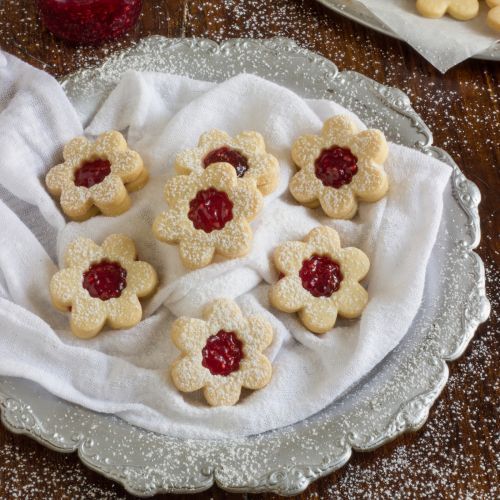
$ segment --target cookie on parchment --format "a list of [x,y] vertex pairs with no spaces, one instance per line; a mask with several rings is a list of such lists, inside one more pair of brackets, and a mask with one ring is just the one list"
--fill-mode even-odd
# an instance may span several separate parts
[[176,387],[182,392],[192,392],[203,388],[205,398],[211,406],[233,405],[238,402],[242,387],[254,390],[261,389],[269,383],[272,375],[272,364],[262,352],[271,344],[273,337],[273,330],[269,322],[260,316],[245,317],[236,303],[228,299],[217,299],[204,310],[203,320],[185,317],[181,317],[174,322],[171,332],[172,340],[181,352],[181,356],[175,361],[171,369],[171,376]]
[[487,22],[489,27],[495,31],[500,32],[500,0],[485,0],[490,10],[487,17]]
[[430,18],[440,18],[447,14],[456,19],[464,21],[469,20],[477,16],[479,12],[479,4],[478,0],[417,0],[416,5],[417,10],[422,16]]

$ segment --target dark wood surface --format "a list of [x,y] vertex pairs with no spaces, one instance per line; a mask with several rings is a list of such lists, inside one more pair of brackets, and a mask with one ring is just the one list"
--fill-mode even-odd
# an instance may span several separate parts
[[[356,70],[380,82],[398,87],[408,93],[414,106],[433,130],[436,144],[446,149],[456,160],[467,176],[479,185],[483,198],[480,209],[483,235],[479,251],[486,264],[489,294],[494,311],[490,320],[480,328],[463,357],[450,365],[450,381],[422,429],[367,454],[356,453],[347,466],[312,485],[300,498],[494,498],[500,496],[498,475],[499,433],[498,417],[499,375],[498,303],[500,278],[498,270],[500,256],[498,210],[499,206],[500,128],[500,63],[469,60],[442,75],[407,45],[371,31],[329,11],[312,0],[145,0],[142,18],[133,33],[121,41],[97,49],[72,47],[56,40],[39,25],[33,0],[0,0],[0,48],[59,77],[82,67],[95,64],[114,51],[128,46],[141,37],[154,34],[176,37],[202,36],[221,41],[228,38],[287,36],[334,61],[340,69]],[[10,434],[0,424],[0,498],[127,498],[122,488],[83,467],[75,455],[63,455],[51,452],[27,438]],[[199,498],[237,498],[214,487]],[[273,495],[248,495],[253,498],[269,498]]]

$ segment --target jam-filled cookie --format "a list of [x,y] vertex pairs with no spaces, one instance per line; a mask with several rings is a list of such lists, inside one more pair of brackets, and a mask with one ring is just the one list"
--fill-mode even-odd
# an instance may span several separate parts
[[64,312],[71,311],[70,325],[75,337],[90,338],[98,334],[107,322],[113,329],[125,329],[136,325],[142,318],[142,307],[138,298],[148,296],[153,293],[158,281],[157,274],[150,264],[136,260],[136,249],[133,241],[127,236],[120,234],[112,234],[105,239],[101,247],[89,239],[80,237],[69,245],[65,254],[65,268],[57,272],[52,278],[50,284],[50,296],[55,307]]
[[170,179],[165,186],[164,195],[169,206],[168,210],[160,214],[154,221],[153,232],[159,240],[172,244],[179,244],[180,257],[186,267],[192,269],[200,268],[210,264],[216,253],[228,258],[234,258],[244,256],[250,251],[253,234],[249,222],[254,219],[262,207],[262,196],[254,182],[238,180],[234,167],[227,163],[215,163],[200,172],[189,175],[178,175]]
[[303,241],[289,241],[277,247],[274,253],[274,262],[281,278],[270,288],[270,301],[273,306],[282,311],[289,313],[297,312],[303,324],[312,332],[322,334],[333,328],[338,314],[346,318],[355,318],[359,316],[367,304],[368,296],[366,291],[358,282],[366,276],[370,265],[368,257],[360,250],[354,247],[341,248],[338,234],[334,229],[324,226],[319,226],[310,231]]
[[242,387],[254,390],[261,389],[269,383],[272,375],[272,364],[262,352],[271,344],[273,337],[273,330],[269,322],[260,316],[245,317],[235,302],[227,299],[220,299],[211,303],[204,311],[204,320],[182,317],[176,320],[171,331],[172,340],[182,354],[173,364],[171,374],[175,386],[182,392],[192,392],[203,388],[205,398],[211,406],[232,405],[238,402]]
[[422,16],[430,18],[440,18],[447,14],[459,20],[469,20],[477,16],[479,11],[479,4],[478,0],[417,0],[416,6],[417,10]]
[[73,220],[82,221],[100,212],[108,216],[116,216],[126,211],[130,207],[131,201],[128,193],[142,188],[148,180],[148,173],[139,154],[129,149],[123,135],[116,131],[109,131],[100,135],[94,143],[83,137],[77,137],[73,139],[64,147],[63,154],[64,163],[57,165],[50,169],[46,176],[46,184],[50,193],[59,198],[63,212]]
[[290,181],[290,192],[298,202],[311,208],[321,205],[324,212],[330,217],[340,219],[350,219],[355,215],[358,206],[357,199],[367,202],[375,202],[384,196],[388,189],[388,180],[382,165],[388,154],[388,147],[383,133],[373,129],[359,131],[353,121],[348,116],[335,116],[325,122],[320,136],[314,135],[305,135],[298,138],[292,146],[292,157],[299,170]]
[[267,152],[264,140],[261,134],[253,131],[242,132],[233,138],[225,132],[215,129],[202,134],[197,147],[180,152],[177,156],[175,162],[176,171],[181,174],[199,173],[212,164],[222,162],[231,164],[234,168],[238,178],[253,179],[262,194],[266,195],[275,190],[279,182],[279,162],[273,155]]

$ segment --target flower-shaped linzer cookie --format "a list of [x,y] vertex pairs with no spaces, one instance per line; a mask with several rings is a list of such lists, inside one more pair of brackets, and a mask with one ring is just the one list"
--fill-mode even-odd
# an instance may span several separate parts
[[131,328],[142,319],[142,307],[138,297],[145,297],[151,294],[156,287],[158,280],[156,272],[150,264],[136,260],[136,249],[134,243],[129,237],[119,234],[112,234],[106,238],[101,246],[86,238],[81,237],[72,242],[68,247],[65,254],[65,268],[57,272],[52,278],[50,284],[50,294],[54,306],[64,312],[71,311],[71,329],[76,337],[89,338],[96,336],[107,321],[112,328],[117,329]]
[[176,320],[171,330],[172,340],[182,353],[172,366],[171,375],[175,385],[181,392],[192,392],[203,388],[206,400],[211,406],[233,405],[239,400],[242,387],[254,390],[260,389],[267,385],[272,375],[272,364],[262,352],[271,344],[273,337],[273,330],[269,322],[260,316],[245,317],[235,302],[227,299],[217,299],[204,310],[204,320],[182,317]]
[[259,189],[263,195],[267,195],[276,189],[279,181],[279,161],[271,154],[266,152],[264,139],[258,132],[250,131],[242,132],[233,138],[225,132],[215,129],[202,134],[197,147],[180,152],[177,156],[175,162],[176,171],[181,174],[199,173],[211,164],[223,162],[231,164],[234,168],[239,178],[254,179]]
[[100,135],[94,143],[83,137],[76,137],[66,144],[63,151],[64,163],[57,165],[50,169],[46,176],[46,184],[50,193],[60,198],[61,207],[66,215],[75,220],[82,221],[100,212],[111,217],[127,211],[131,203],[128,192],[142,188],[148,180],[148,173],[139,154],[129,149],[123,135],[116,131],[109,131]]
[[479,4],[478,0],[417,0],[416,6],[417,10],[422,16],[430,18],[441,18],[447,13],[456,19],[465,21],[473,18],[477,16],[479,11]]
[[388,180],[382,165],[388,154],[388,148],[384,135],[380,131],[372,129],[360,131],[349,117],[341,115],[330,118],[324,124],[321,135],[305,135],[298,138],[292,146],[292,157],[299,170],[290,181],[290,190],[295,199],[300,203],[311,208],[316,208],[319,204],[329,217],[341,219],[351,219],[357,211],[357,199],[368,202],[375,202],[384,196],[388,189]]
[[370,263],[367,256],[360,250],[353,247],[341,248],[338,234],[334,229],[324,226],[319,226],[310,231],[303,242],[293,241],[282,244],[274,251],[274,263],[282,277],[270,288],[270,303],[279,310],[290,313],[298,312],[301,321],[311,332],[322,334],[333,328],[338,314],[347,318],[354,318],[360,315],[368,301],[368,293],[358,282],[367,275]]
[[236,258],[247,254],[251,248],[252,232],[249,221],[255,218],[262,206],[262,196],[252,181],[238,180],[235,169],[229,163],[215,163],[200,172],[189,175],[177,175],[167,182],[164,193],[169,209],[156,217],[153,230],[157,238],[170,244],[179,244],[180,257],[186,267],[192,269],[200,268],[210,264],[216,252],[227,258]]

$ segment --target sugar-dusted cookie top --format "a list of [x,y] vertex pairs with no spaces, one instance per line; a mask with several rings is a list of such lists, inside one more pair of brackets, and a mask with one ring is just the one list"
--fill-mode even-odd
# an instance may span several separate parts
[[479,11],[479,4],[478,0],[417,0],[416,7],[418,12],[425,17],[434,18],[440,18],[447,14],[459,20],[468,20],[477,16]]
[[360,315],[368,301],[368,293],[358,282],[367,275],[370,263],[367,256],[360,250],[353,247],[341,248],[339,236],[334,229],[324,226],[319,226],[310,231],[303,241],[292,241],[286,242],[277,247],[273,257],[276,268],[280,274],[280,279],[270,288],[270,300],[272,305],[282,311],[290,313],[298,312],[301,322],[312,332],[322,334],[333,328],[338,314],[347,318],[354,318]]
[[298,202],[311,208],[321,205],[322,209],[330,218],[349,219],[355,215],[358,205],[357,199],[367,202],[375,202],[384,196],[388,189],[388,180],[382,165],[388,154],[388,147],[383,133],[373,129],[359,131],[354,123],[349,117],[341,115],[332,117],[324,123],[321,135],[305,135],[298,138],[292,145],[292,157],[299,170],[290,181],[290,192]]
[[75,220],[84,220],[100,212],[111,216],[118,215],[126,211],[130,206],[130,200],[128,192],[142,188],[148,179],[147,171],[139,154],[128,148],[127,143],[121,134],[116,131],[109,131],[100,135],[94,143],[83,137],[77,137],[73,139],[64,147],[63,154],[64,162],[50,169],[46,176],[46,184],[50,193],[59,198],[64,214]]
[[252,180],[239,179],[233,166],[227,163],[216,163],[199,172],[188,175],[178,175],[170,179],[165,186],[164,194],[169,208],[154,219],[153,232],[159,240],[172,244],[179,244],[180,257],[187,268],[194,269],[203,267],[209,264],[217,253],[227,258],[234,258],[244,256],[250,251],[253,234],[249,222],[255,218],[262,208],[262,196]]
[[136,260],[136,249],[133,241],[127,236],[120,234],[112,234],[105,239],[101,247],[89,239],[80,237],[69,245],[65,254],[65,268],[57,272],[52,278],[50,284],[50,296],[55,307],[64,312],[71,311],[71,328],[75,336],[89,338],[97,335],[107,322],[114,329],[130,328],[142,319],[142,307],[137,297],[149,296],[156,287],[158,280],[156,272],[150,264]]
[[202,171],[211,164],[224,162],[232,165],[237,173],[238,178],[253,179],[262,194],[266,195],[275,190],[279,181],[279,162],[273,155],[267,152],[264,140],[261,134],[253,131],[242,132],[233,138],[225,132],[215,129],[201,135],[197,147],[180,152],[176,157],[175,166],[177,172],[183,174]]
[[260,316],[245,317],[235,302],[227,299],[219,299],[208,305],[204,311],[203,320],[185,317],[178,318],[173,325],[171,332],[173,342],[182,353],[174,363],[170,372],[175,385],[181,392],[192,392],[203,388],[205,398],[211,406],[232,405],[238,402],[242,387],[254,390],[261,389],[269,383],[272,375],[272,364],[262,352],[271,344],[273,337],[273,330],[269,322]]

